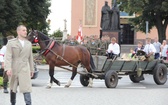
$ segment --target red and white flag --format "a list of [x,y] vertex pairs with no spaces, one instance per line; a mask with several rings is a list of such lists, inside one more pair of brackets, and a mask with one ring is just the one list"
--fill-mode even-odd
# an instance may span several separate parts
[[78,35],[77,35],[76,39],[80,44],[83,38],[82,31],[82,27],[80,23],[78,31]]

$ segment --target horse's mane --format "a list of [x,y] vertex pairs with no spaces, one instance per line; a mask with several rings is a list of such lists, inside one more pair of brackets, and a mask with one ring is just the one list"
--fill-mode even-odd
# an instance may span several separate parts
[[[45,41],[46,40],[45,44],[47,45],[48,44],[50,40],[53,40],[53,39],[50,39],[48,36],[43,33],[39,31],[37,32],[41,35],[39,35],[40,39],[44,40]],[[56,41],[55,39],[55,43],[58,45],[61,45]],[[48,40],[48,41],[47,42],[47,40]]]

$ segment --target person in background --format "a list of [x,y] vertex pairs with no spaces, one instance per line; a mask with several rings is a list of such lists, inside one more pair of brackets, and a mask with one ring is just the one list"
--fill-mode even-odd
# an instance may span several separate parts
[[112,37],[111,42],[109,45],[107,51],[106,49],[106,53],[108,57],[109,58],[113,58],[114,56],[118,56],[120,53],[120,46],[119,46],[117,42],[116,44],[116,38],[114,37]]
[[9,40],[6,46],[6,51],[4,64],[4,68],[9,78],[10,92],[10,101],[12,105],[15,105],[16,103],[16,96],[17,88],[19,85],[19,89],[21,93],[23,93],[26,105],[32,105],[31,99],[31,95],[30,93],[32,90],[31,77],[33,77],[34,71],[32,48],[32,46],[31,42],[26,39],[27,35],[27,28],[23,25],[19,25],[16,30],[18,37],[11,40]]
[[167,54],[166,54],[168,47],[166,40],[163,40],[162,44],[160,48],[161,48],[161,59],[166,60],[167,58]]
[[132,54],[131,57],[134,57],[137,52],[137,51],[142,50],[142,52],[144,48],[143,43],[144,42],[138,41],[137,47],[133,50],[135,51],[131,51]]
[[146,40],[146,44],[143,50],[146,54],[147,61],[155,60],[154,59],[154,57],[156,50],[153,44],[151,44],[151,38],[147,38]]
[[[14,36],[6,36],[8,37],[4,39],[4,46],[1,48],[0,53],[0,57],[1,67],[4,71],[4,56],[6,52],[6,45],[8,41],[9,40],[14,38]],[[8,93],[7,86],[8,88],[8,77],[5,71],[3,73],[3,85],[4,93]]]
[[98,55],[106,55],[105,49],[106,50],[107,49],[106,46],[105,40],[105,36],[102,36],[101,40],[98,41],[98,46],[97,51]]
[[161,48],[160,50],[161,46],[161,44],[158,40],[158,38],[156,38],[155,37],[154,42],[153,44],[156,50],[156,52],[154,56],[154,59],[159,59],[160,57]]

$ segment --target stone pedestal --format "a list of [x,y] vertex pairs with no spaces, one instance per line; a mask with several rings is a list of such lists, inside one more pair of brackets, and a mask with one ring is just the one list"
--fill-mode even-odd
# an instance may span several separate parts
[[65,41],[63,40],[67,39],[67,30],[64,30],[63,33],[62,41]]
[[109,36],[111,40],[112,37],[115,37],[117,41],[118,44],[120,44],[120,31],[102,31],[102,36]]

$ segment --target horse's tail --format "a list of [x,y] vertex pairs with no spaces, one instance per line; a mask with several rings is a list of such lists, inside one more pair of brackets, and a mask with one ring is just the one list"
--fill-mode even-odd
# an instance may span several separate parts
[[89,50],[88,50],[90,54],[90,63],[91,69],[93,72],[96,68],[94,63],[93,58]]

